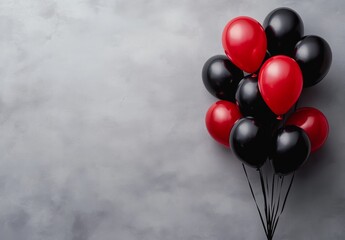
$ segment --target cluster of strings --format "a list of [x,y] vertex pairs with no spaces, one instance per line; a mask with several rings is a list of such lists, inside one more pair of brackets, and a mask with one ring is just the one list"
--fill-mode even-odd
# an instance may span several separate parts
[[[255,203],[263,226],[266,236],[268,240],[272,240],[279,221],[279,219],[284,210],[286,203],[294,178],[294,173],[289,176],[279,176],[275,174],[273,170],[269,161],[257,171],[259,175],[262,195],[260,198],[254,194],[253,187],[244,164],[243,165],[244,172],[250,188],[251,193]],[[261,204],[257,200],[262,200]]]

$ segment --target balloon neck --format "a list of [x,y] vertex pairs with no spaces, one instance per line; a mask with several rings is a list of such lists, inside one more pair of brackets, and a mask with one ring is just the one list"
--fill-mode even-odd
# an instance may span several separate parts
[[280,116],[277,116],[277,120],[281,120],[279,121],[283,120],[283,116],[282,115],[278,115]]
[[258,77],[257,76],[256,72],[255,74],[254,72],[251,76],[254,78]]

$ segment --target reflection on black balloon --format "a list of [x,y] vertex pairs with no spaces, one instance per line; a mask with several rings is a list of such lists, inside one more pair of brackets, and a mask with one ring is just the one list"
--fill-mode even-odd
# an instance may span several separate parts
[[278,130],[273,140],[273,145],[270,156],[274,169],[276,174],[281,175],[286,175],[291,173],[295,171],[302,166],[304,162],[308,159],[309,153],[310,155],[311,145],[309,139],[306,133],[300,128],[296,126],[286,126]]
[[239,159],[246,164],[252,167],[259,168],[263,165],[266,160],[268,156],[268,146],[269,137],[266,130],[262,127],[253,119],[248,118],[244,118],[239,120],[231,130],[230,139],[230,145],[232,150]]
[[202,76],[203,82],[207,90],[214,96],[220,99],[224,100],[233,101],[234,103],[235,95],[238,84],[243,77],[243,71],[236,67],[226,56],[222,55],[218,55],[210,58],[204,65],[202,71]]
[[264,21],[263,25],[265,29],[267,40],[268,45],[268,49],[272,56],[277,55],[283,55],[292,56],[294,47],[297,42],[301,39],[304,33],[304,27],[303,22],[299,15],[293,10],[288,8],[277,8],[268,14]]
[[264,101],[259,90],[258,85],[258,77],[251,75],[253,76],[246,76],[239,84],[236,94],[236,102],[243,116],[250,116],[263,123],[269,121],[270,123],[277,118],[274,113],[270,109]]
[[329,45],[323,38],[316,36],[311,35],[303,37],[296,45],[293,58],[297,61],[302,71],[304,84],[304,87],[309,87],[314,85],[321,81],[325,77],[329,70],[332,62],[332,54],[331,49]]

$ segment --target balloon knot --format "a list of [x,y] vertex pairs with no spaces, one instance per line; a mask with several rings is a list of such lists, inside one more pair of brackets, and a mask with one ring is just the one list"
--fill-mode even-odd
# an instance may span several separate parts
[[282,115],[278,115],[280,116],[277,116],[277,120],[283,120],[283,119]]

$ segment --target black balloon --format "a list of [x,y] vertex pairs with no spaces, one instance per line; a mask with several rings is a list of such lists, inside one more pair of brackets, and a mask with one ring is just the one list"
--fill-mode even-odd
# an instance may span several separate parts
[[252,75],[253,76],[247,76],[239,83],[236,94],[236,102],[243,116],[250,116],[261,122],[265,122],[267,121],[271,122],[276,119],[275,115],[266,104],[262,97],[258,87],[258,81],[257,77]]
[[204,65],[202,71],[202,76],[203,82],[207,90],[214,96],[220,99],[225,100],[234,101],[236,91],[238,84],[243,77],[243,71],[236,67],[226,56],[222,55],[218,55],[210,58]]
[[332,54],[331,49],[329,45],[323,38],[316,36],[311,35],[304,37],[296,44],[293,57],[297,62],[302,70],[304,85],[304,87],[309,87],[314,85],[321,81],[325,77],[329,70],[332,62]]
[[264,21],[263,25],[265,29],[267,39],[268,47],[268,51],[273,55],[285,55],[292,56],[295,44],[301,39],[304,33],[304,27],[303,22],[299,15],[293,10],[288,8],[277,8],[268,14]]
[[244,118],[237,121],[231,131],[230,138],[230,145],[232,150],[237,157],[243,162],[247,164],[252,167],[259,168],[263,165],[266,160],[268,156],[268,146],[267,142],[269,138],[266,130],[262,127],[253,119],[248,118]]
[[272,151],[270,155],[271,160],[276,174],[281,175],[286,175],[291,173],[295,171],[304,164],[308,158],[310,153],[311,147],[310,141],[306,133],[300,128],[296,126],[285,126],[277,131],[277,133],[273,139],[273,146]]

